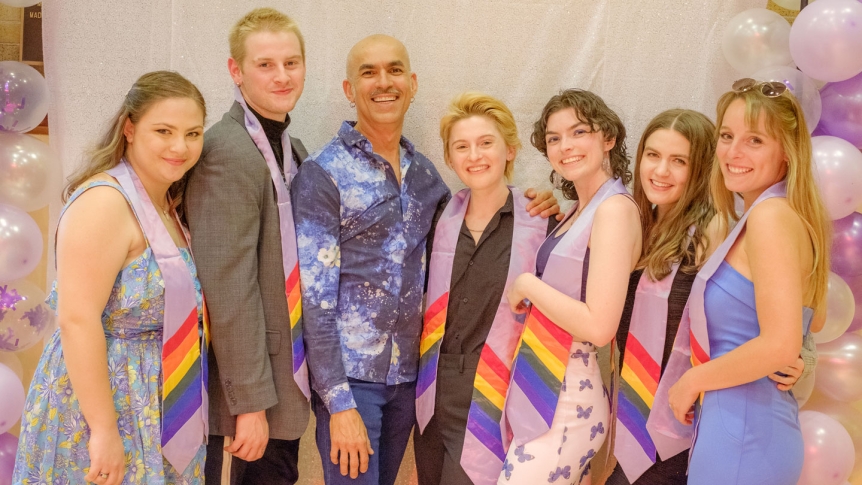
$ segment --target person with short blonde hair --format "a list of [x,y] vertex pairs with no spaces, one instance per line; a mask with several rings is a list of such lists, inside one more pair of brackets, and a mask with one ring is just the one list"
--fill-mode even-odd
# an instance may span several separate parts
[[[418,429],[414,434],[414,447],[419,485],[469,485],[496,482],[503,465],[505,430],[500,426],[501,405],[509,384],[504,375],[509,370],[522,324],[510,310],[505,290],[515,276],[534,269],[536,252],[556,219],[545,220],[530,216],[524,209],[530,201],[519,189],[507,186],[520,145],[514,118],[504,102],[483,93],[468,92],[454,97],[440,123],[444,159],[467,187],[453,196],[438,221],[431,247],[425,321],[420,347],[420,363],[417,396]],[[435,302],[447,294],[445,308]]]
[[230,477],[230,484],[297,483],[299,440],[308,423],[308,377],[304,359],[301,312],[297,307],[296,243],[287,185],[307,153],[301,141],[288,135],[289,115],[302,94],[305,76],[305,54],[303,37],[295,21],[272,8],[258,8],[243,16],[230,31],[228,70],[235,85],[233,106],[207,133],[199,166],[189,176],[185,209],[191,232],[194,252],[201,262],[199,272],[202,286],[213,296],[208,306],[214,344],[209,375],[211,424],[206,465],[207,483],[219,483],[223,477]]

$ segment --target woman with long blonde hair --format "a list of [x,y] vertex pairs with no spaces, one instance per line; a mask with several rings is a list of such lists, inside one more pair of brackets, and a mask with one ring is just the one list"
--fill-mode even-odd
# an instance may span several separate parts
[[[829,222],[812,173],[810,138],[799,103],[782,83],[741,79],[719,99],[717,110],[718,139],[710,186],[717,213],[711,253],[694,282],[680,333],[689,334],[692,368],[686,370],[668,392],[669,406],[680,423],[691,423],[690,407],[698,401],[695,417],[696,437],[692,450],[688,484],[714,483],[717,477],[730,484],[795,484],[801,472],[803,449],[794,395],[779,389],[767,377],[797,361],[804,334],[822,326],[829,262]],[[741,194],[745,212],[740,218],[734,210],[733,193]]]

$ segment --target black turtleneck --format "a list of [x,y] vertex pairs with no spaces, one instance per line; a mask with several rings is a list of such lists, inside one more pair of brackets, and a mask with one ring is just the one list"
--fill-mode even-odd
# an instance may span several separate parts
[[260,114],[250,106],[248,107],[256,117],[262,126],[271,147],[275,156],[280,169],[284,172],[284,155],[281,140],[282,135],[289,125],[290,121],[289,114],[286,114],[284,122],[270,119],[265,117]]

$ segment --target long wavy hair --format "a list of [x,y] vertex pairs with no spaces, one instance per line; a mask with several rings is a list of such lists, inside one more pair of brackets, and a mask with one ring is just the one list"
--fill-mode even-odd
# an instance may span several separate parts
[[[63,192],[63,202],[66,202],[73,192],[85,181],[97,174],[108,170],[116,166],[125,154],[127,142],[123,132],[127,118],[135,125],[153,104],[162,100],[176,98],[187,98],[193,100],[200,108],[205,119],[206,111],[204,98],[195,85],[176,72],[168,71],[156,71],[141,75],[126,95],[120,108],[112,118],[98,143],[89,152],[82,167],[71,176]],[[171,208],[175,208],[180,204],[186,177],[170,186]]]
[[[765,117],[765,126],[767,134],[779,141],[788,160],[787,174],[785,179],[787,191],[786,199],[790,207],[799,215],[810,237],[813,251],[813,267],[810,275],[810,283],[805,290],[804,303],[818,310],[824,305],[828,285],[829,255],[831,244],[831,223],[820,195],[813,170],[811,138],[808,131],[803,112],[798,102],[789,90],[777,97],[770,98],[762,94],[758,88],[744,92],[728,92],[721,96],[717,105],[717,126],[721,126],[728,107],[737,99],[745,101],[745,121],[748,127],[758,127],[760,115]],[[715,163],[712,170],[710,188],[716,210],[723,221],[735,221],[739,219],[734,207],[734,194],[727,189],[719,163]]]
[[[661,113],[649,122],[638,144],[634,173],[634,198],[642,215],[643,254],[637,267],[644,269],[653,281],[661,280],[670,274],[673,262],[680,262],[680,271],[691,274],[697,272],[701,263],[696,255],[704,253],[708,246],[706,229],[715,212],[710,201],[709,190],[710,175],[715,156],[715,125],[704,115],[696,111],[681,109],[671,109]],[[683,136],[690,144],[688,163],[688,179],[679,200],[662,219],[658,220],[658,212],[649,201],[643,188],[644,181],[640,180],[640,165],[648,138],[655,132],[662,129],[671,130]],[[689,230],[692,226],[695,230],[689,239]]]
[[[626,129],[618,115],[608,107],[601,97],[589,91],[573,88],[562,91],[557,95],[553,96],[546,104],[539,119],[534,124],[530,142],[547,158],[547,145],[545,139],[548,120],[551,115],[559,111],[569,108],[573,108],[579,120],[589,125],[593,131],[600,131],[606,140],[615,140],[615,144],[609,153],[610,165],[613,178],[620,178],[626,186],[632,179],[626,147]],[[570,200],[578,200],[578,195],[572,182],[563,178],[561,190],[564,196]],[[550,180],[554,182],[553,171],[550,176]]]

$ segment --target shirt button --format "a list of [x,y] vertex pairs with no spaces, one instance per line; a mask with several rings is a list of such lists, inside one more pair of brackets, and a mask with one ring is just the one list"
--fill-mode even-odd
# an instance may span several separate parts
[[462,302],[465,303],[467,303],[468,302],[468,298],[463,298]]
[[469,266],[471,266],[475,263],[472,261],[473,260],[469,261]]

